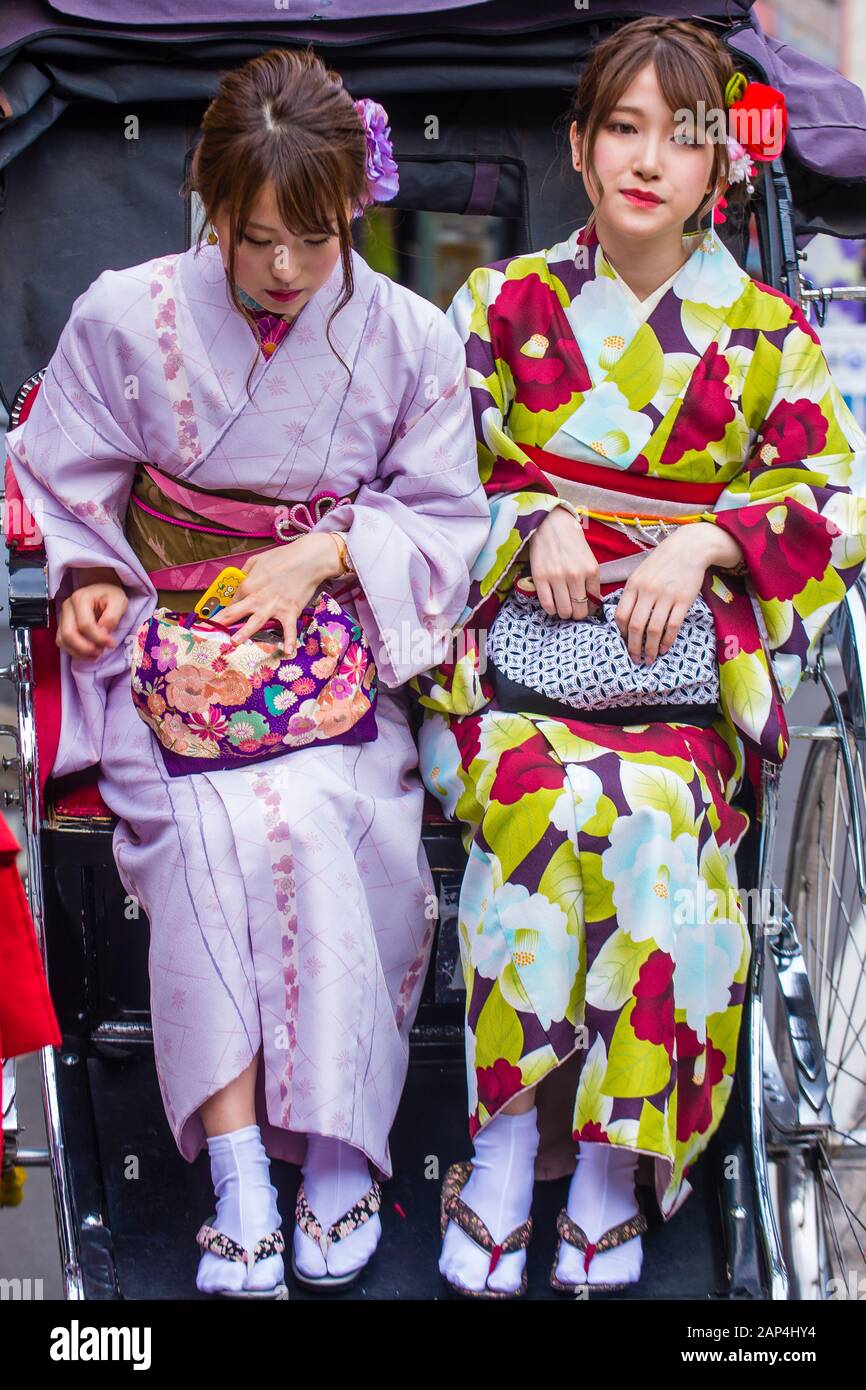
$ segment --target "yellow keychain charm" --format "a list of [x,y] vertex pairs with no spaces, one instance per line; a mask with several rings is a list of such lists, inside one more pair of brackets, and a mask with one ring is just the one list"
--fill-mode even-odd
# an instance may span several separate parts
[[194,610],[197,615],[203,618],[210,618],[221,609],[229,605],[243,580],[247,577],[244,571],[234,566],[227,566],[217,576],[195,606]]

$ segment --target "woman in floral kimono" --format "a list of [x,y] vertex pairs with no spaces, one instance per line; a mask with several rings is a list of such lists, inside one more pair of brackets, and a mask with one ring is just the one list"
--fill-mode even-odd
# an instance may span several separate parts
[[[489,506],[480,483],[462,343],[439,309],[369,268],[351,247],[350,220],[372,199],[393,197],[397,184],[383,108],[352,98],[314,55],[273,49],[226,76],[205,116],[191,176],[212,225],[206,244],[120,271],[106,271],[76,301],[29,418],[6,438],[16,479],[31,510],[40,507],[62,664],[62,722],[56,776],[101,762],[100,791],[119,818],[113,848],[123,884],[148,913],[154,1052],[166,1114],[179,1150],[190,1163],[208,1145],[218,1209],[199,1231],[198,1289],[238,1296],[279,1296],[284,1292],[281,1225],[268,1157],[304,1164],[293,1236],[293,1269],[305,1282],[345,1286],[367,1263],[380,1237],[378,1178],[392,1176],[388,1139],[405,1079],[409,1036],[423,984],[435,918],[432,880],[420,840],[423,792],[403,683],[443,657],[448,633],[469,595],[469,569],[489,529]],[[369,640],[380,684],[374,741],[298,748],[255,765],[170,778],[153,734],[132,704],[129,662],[137,631],[158,605],[188,611],[227,562],[248,575],[219,618],[240,642],[276,615],[292,652],[300,611],[323,585],[357,620]]]
[[[551,1281],[556,1290],[623,1287],[641,1276],[643,1215],[633,1185],[639,1156],[648,1155],[661,1217],[671,1219],[692,1191],[686,1175],[716,1133],[731,1090],[751,947],[733,857],[749,819],[731,800],[748,775],[760,806],[760,761],[781,762],[788,742],[784,713],[819,633],[859,573],[866,553],[866,441],[832,381],[817,337],[794,301],[747,276],[713,230],[683,233],[693,213],[700,219],[750,163],[738,141],[676,139],[686,114],[741,109],[772,91],[732,79],[730,58],[711,34],[687,22],[646,19],[627,25],[591,52],[569,129],[573,159],[593,204],[591,222],[554,247],[473,271],[449,310],[466,346],[482,477],[491,503],[492,531],[474,566],[455,659],[413,682],[423,708],[420,763],[426,784],[462,824],[469,860],[460,898],[460,948],[467,993],[467,1069],[473,1161],[451,1166],[443,1186],[441,1271],[459,1293],[505,1298],[525,1291],[533,1178],[574,1174],[560,1218]],[[562,620],[588,618],[592,598],[624,588],[613,616],[634,663],[668,652],[692,603],[702,593],[714,617],[721,698],[708,717],[616,725],[559,713],[506,712],[497,703],[481,640],[516,582]],[[647,550],[635,517],[667,521],[668,534]]]

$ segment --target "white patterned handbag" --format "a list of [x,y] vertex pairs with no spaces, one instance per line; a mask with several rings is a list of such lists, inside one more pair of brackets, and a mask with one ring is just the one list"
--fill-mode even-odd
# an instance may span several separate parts
[[603,613],[582,620],[562,619],[543,610],[531,580],[520,579],[502,604],[487,634],[486,650],[498,703],[505,710],[558,713],[616,724],[657,721],[711,724],[719,713],[719,677],[714,619],[705,599],[699,593],[685,616],[672,647],[650,664],[635,664],[613,617],[624,588],[602,597]]

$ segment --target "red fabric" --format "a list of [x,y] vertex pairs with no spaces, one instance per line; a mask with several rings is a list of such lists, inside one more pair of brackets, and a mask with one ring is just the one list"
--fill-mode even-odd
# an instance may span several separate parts
[[[58,1022],[50,996],[33,923],[16,863],[19,845],[4,819],[0,815],[0,1057],[12,1057],[37,1050],[46,1045],[59,1046],[62,1041]],[[2,1137],[2,1116],[0,1116],[0,1137]]]
[[[4,820],[0,815],[0,1058],[17,1056],[49,1045],[60,1046],[62,1039],[47,984],[36,935],[16,861],[20,846]],[[52,612],[50,629],[33,629],[31,634],[34,668],[34,720],[37,732],[40,770],[40,820],[44,812],[44,786],[56,756],[59,734],[59,653],[55,643],[56,621]],[[3,527],[6,546],[24,550],[41,547],[42,536],[27,510],[9,459],[5,466],[6,501]],[[39,388],[39,383],[27,396],[19,420],[27,418]]]
[[584,482],[619,492],[626,492],[650,498],[657,497],[667,500],[694,502],[699,510],[702,503],[715,503],[727,484],[702,484],[629,472],[625,470],[600,466],[556,455],[538,447],[523,444],[521,448],[541,470],[578,482]]

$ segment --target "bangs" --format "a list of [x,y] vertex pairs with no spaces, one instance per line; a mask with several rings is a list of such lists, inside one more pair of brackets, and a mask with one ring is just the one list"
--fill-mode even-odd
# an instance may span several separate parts
[[600,82],[598,97],[599,110],[598,123],[606,119],[615,108],[631,84],[648,63],[653,66],[661,93],[673,116],[682,111],[688,111],[697,119],[702,101],[705,114],[720,104],[724,110],[724,97],[710,63],[705,63],[692,51],[686,51],[670,40],[663,42],[654,39],[634,49]]
[[337,210],[343,197],[343,187],[336,161],[321,152],[306,157],[285,159],[274,178],[277,201],[283,223],[295,235],[336,235],[338,231]]
[[260,168],[256,160],[245,161],[246,172],[235,186],[231,215],[235,237],[240,236],[262,189],[269,181],[273,186],[277,205],[282,223],[293,236],[336,236],[340,231],[338,207],[345,196],[337,162],[326,154],[322,157],[318,154],[298,157],[295,151],[282,151],[271,169]]
[[660,46],[652,59],[660,89],[668,106],[674,115],[680,111],[688,111],[697,119],[702,102],[704,115],[708,115],[711,110],[718,107],[724,110],[724,94],[710,65],[696,62],[694,54],[685,54],[671,44]]

